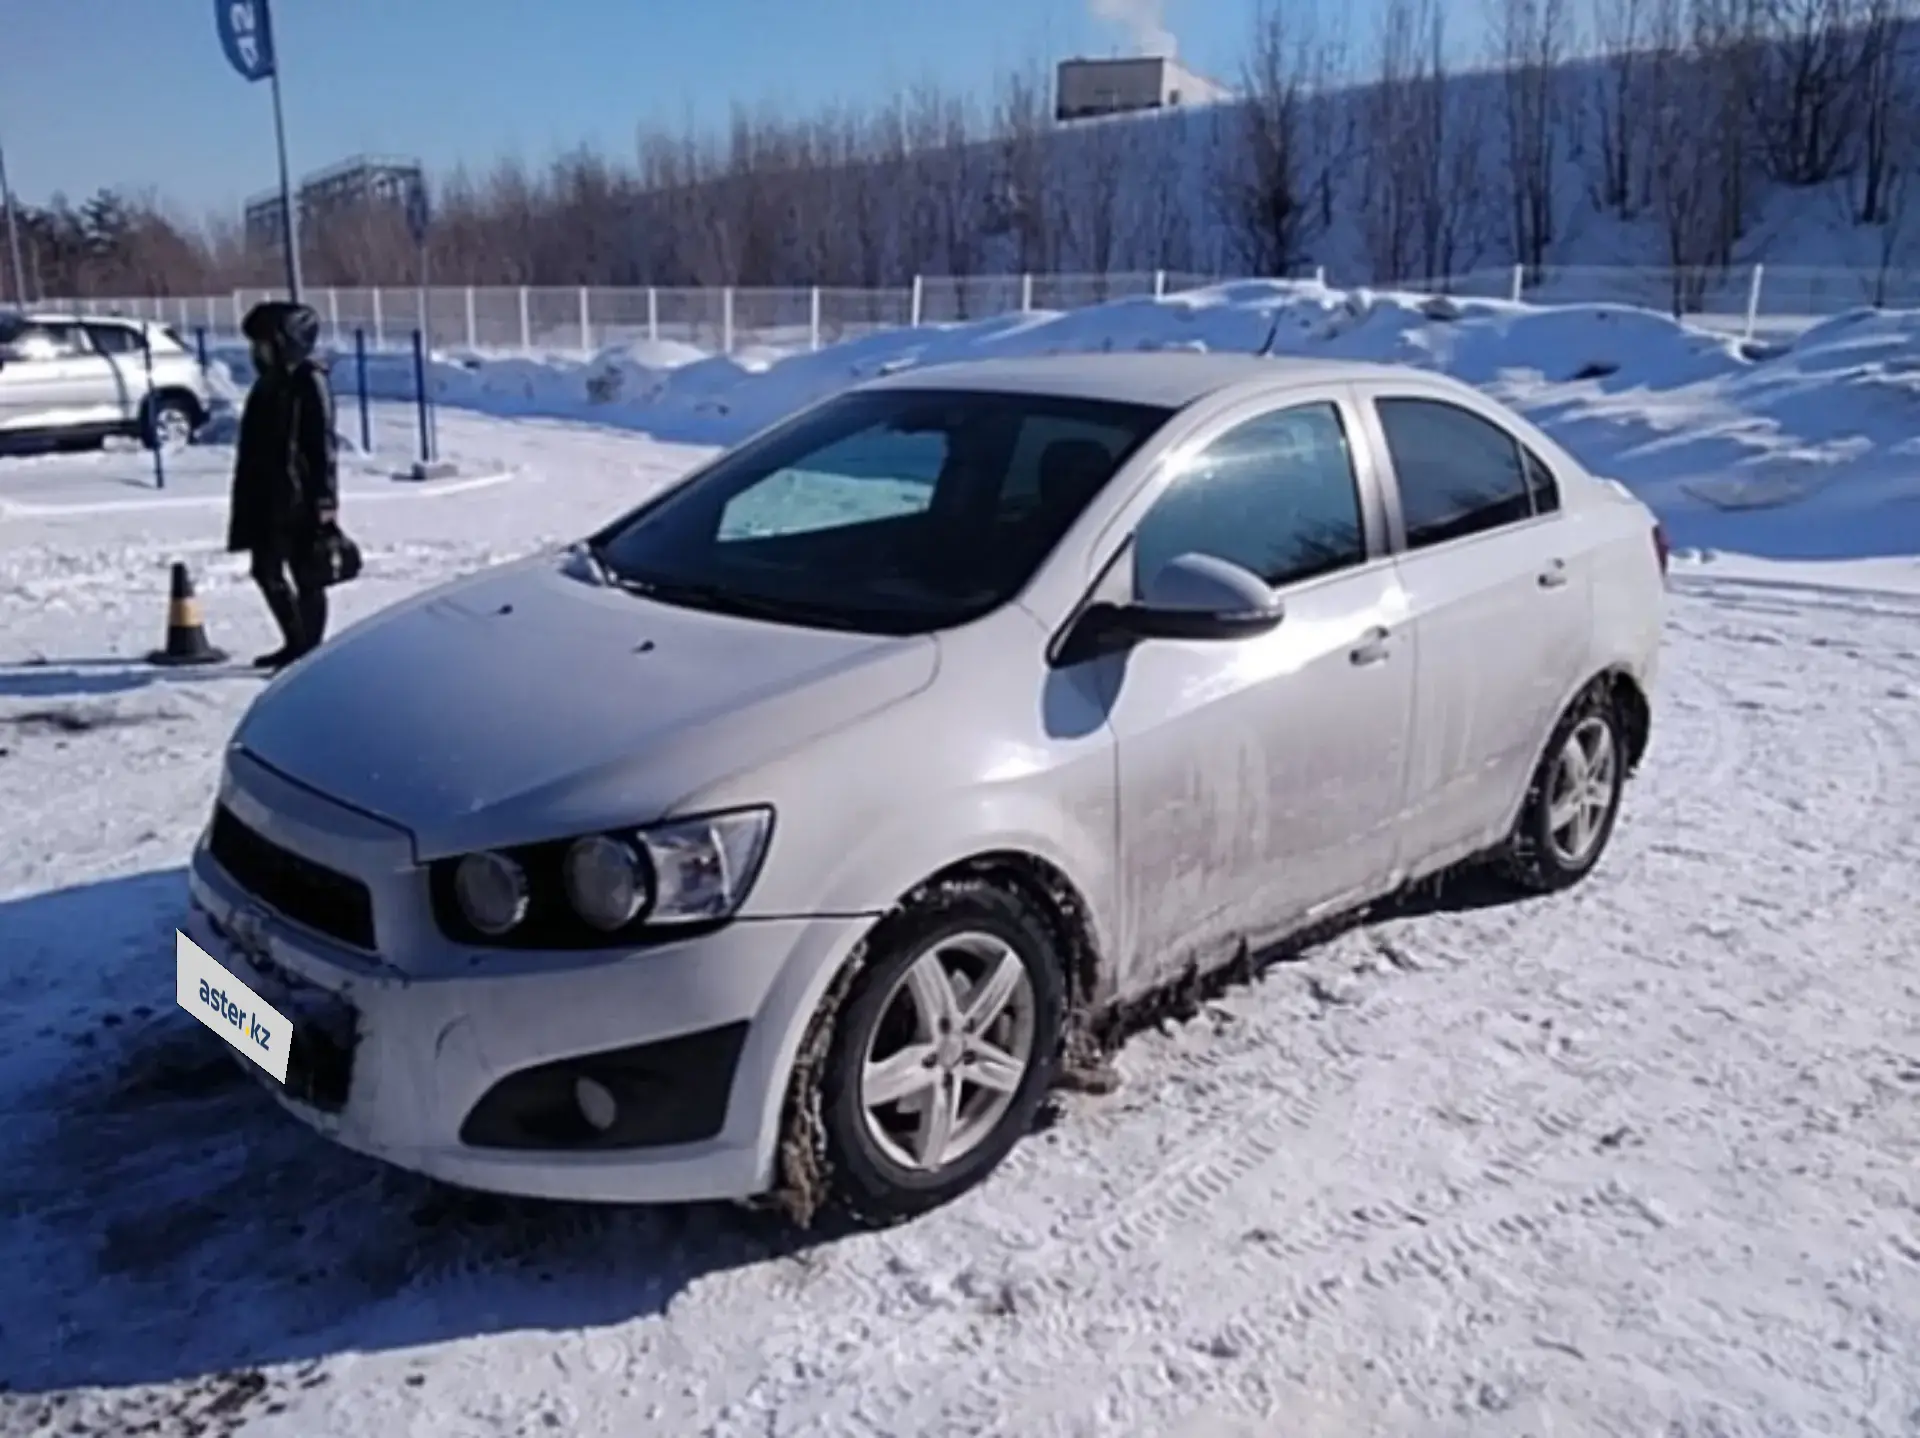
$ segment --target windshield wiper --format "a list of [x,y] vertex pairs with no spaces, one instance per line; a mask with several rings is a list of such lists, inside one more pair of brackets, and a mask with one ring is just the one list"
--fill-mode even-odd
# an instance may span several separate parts
[[741,592],[718,585],[694,581],[656,580],[617,574],[608,571],[610,584],[629,593],[673,605],[797,625],[855,631],[861,627],[851,616],[829,607]]

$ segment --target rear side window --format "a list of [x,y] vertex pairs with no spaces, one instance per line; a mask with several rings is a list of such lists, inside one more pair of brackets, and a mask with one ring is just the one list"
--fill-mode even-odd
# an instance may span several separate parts
[[140,336],[133,328],[122,325],[89,325],[88,331],[99,349],[109,355],[136,354],[141,350]]
[[1180,554],[1194,552],[1234,562],[1277,587],[1360,564],[1366,557],[1362,510],[1345,429],[1336,405],[1319,403],[1280,410],[1246,422],[1217,439],[1188,464],[1141,523],[1136,535],[1136,577],[1141,583]]
[[1516,523],[1533,515],[1533,500],[1519,443],[1506,430],[1460,407],[1442,401],[1408,398],[1383,398],[1375,401],[1398,482],[1408,550],[1417,550]]
[[25,362],[63,359],[91,355],[93,350],[79,326],[68,323],[50,323],[28,322],[2,347],[7,358]]

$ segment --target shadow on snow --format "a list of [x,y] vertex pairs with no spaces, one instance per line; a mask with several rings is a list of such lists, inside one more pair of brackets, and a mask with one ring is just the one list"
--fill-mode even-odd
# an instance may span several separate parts
[[[0,1134],[0,1252],[11,1300],[0,1320],[0,1391],[41,1392],[75,1386],[153,1383],[348,1352],[408,1347],[504,1330],[593,1328],[660,1312],[688,1283],[717,1270],[798,1255],[804,1242],[771,1219],[723,1205],[662,1209],[575,1205],[470,1195],[335,1148],[281,1111],[229,1050],[175,1005],[172,930],[186,890],[183,871],[171,869],[0,903],[14,1019],[1,1018],[0,1103],[10,1117]],[[24,1013],[49,1016],[36,1035],[22,1031]]]

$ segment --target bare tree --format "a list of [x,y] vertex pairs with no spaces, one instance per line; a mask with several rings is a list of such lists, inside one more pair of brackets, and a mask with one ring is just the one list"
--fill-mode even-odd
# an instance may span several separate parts
[[1243,261],[1257,274],[1281,277],[1307,261],[1312,240],[1325,229],[1331,207],[1331,167],[1308,109],[1325,91],[1331,68],[1333,49],[1316,37],[1310,20],[1288,21],[1279,5],[1261,2],[1242,97],[1232,106],[1215,149],[1216,179],[1224,211]]
[[1140,143],[1141,123],[1133,117],[1117,116],[1086,122],[1062,134],[1060,179],[1062,238],[1075,266],[1096,277],[1096,298],[1106,297],[1105,278],[1114,272],[1123,242],[1122,200],[1128,177],[1129,152]]
[[1432,173],[1423,162],[1426,137],[1416,134],[1423,98],[1420,89],[1427,51],[1422,12],[1426,0],[1389,0],[1381,18],[1373,78],[1361,104],[1361,178],[1365,201],[1360,207],[1360,227],[1371,275],[1379,282],[1411,278],[1415,245],[1424,206],[1423,182]]
[[[1699,310],[1708,284],[1728,266],[1744,222],[1746,148],[1742,119],[1750,74],[1740,40],[1741,17],[1721,0],[1695,0],[1692,40],[1680,69],[1682,80],[1666,90],[1650,116],[1648,163],[1650,200],[1660,223],[1672,280],[1671,304],[1676,315]],[[1680,50],[1681,0],[1656,0],[1652,20],[1656,47]]]
[[1510,228],[1516,259],[1537,277],[1543,269],[1556,234],[1558,142],[1562,118],[1561,91],[1564,81],[1560,70],[1574,37],[1566,0],[1501,0],[1494,33],[1503,77]]
[[1594,87],[1594,113],[1598,122],[1600,170],[1594,195],[1597,205],[1630,219],[1646,201],[1645,167],[1650,118],[1662,102],[1662,93],[1673,55],[1654,42],[1652,12],[1658,0],[1595,0],[1595,43],[1599,65]]
[[1860,151],[1855,187],[1857,198],[1854,217],[1861,224],[1884,224],[1889,218],[1890,190],[1899,179],[1898,155],[1911,137],[1910,126],[1920,118],[1911,102],[1913,91],[1912,58],[1905,45],[1913,30],[1913,21],[1902,15],[1902,0],[1867,0],[1860,33],[1860,59],[1857,109],[1860,125]]
[[1761,42],[1751,48],[1759,82],[1750,86],[1745,97],[1760,158],[1770,177],[1789,185],[1815,185],[1834,178],[1848,161],[1856,130],[1863,65],[1863,5],[1856,0],[1745,0],[1752,8],[1739,19],[1740,28]]

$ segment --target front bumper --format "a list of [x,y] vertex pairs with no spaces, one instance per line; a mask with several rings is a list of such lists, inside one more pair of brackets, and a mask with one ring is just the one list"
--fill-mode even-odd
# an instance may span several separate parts
[[[370,824],[243,762],[234,764],[221,799],[273,844],[369,884],[382,925],[381,953],[365,953],[289,918],[241,886],[201,842],[189,870],[190,901],[183,931],[296,1023],[294,1058],[286,1086],[260,1075],[281,1106],[344,1147],[465,1187],[531,1196],[610,1202],[672,1202],[752,1197],[770,1188],[786,1074],[819,992],[867,926],[856,918],[741,921],[697,938],[633,952],[540,954],[465,951],[431,936],[424,872],[404,877],[382,835],[353,833]],[[501,1115],[515,1104],[566,1101],[572,1085],[549,1072],[502,1084],[525,1071],[618,1050],[639,1109],[609,1133],[559,1133]],[[395,918],[417,904],[418,919]]]

